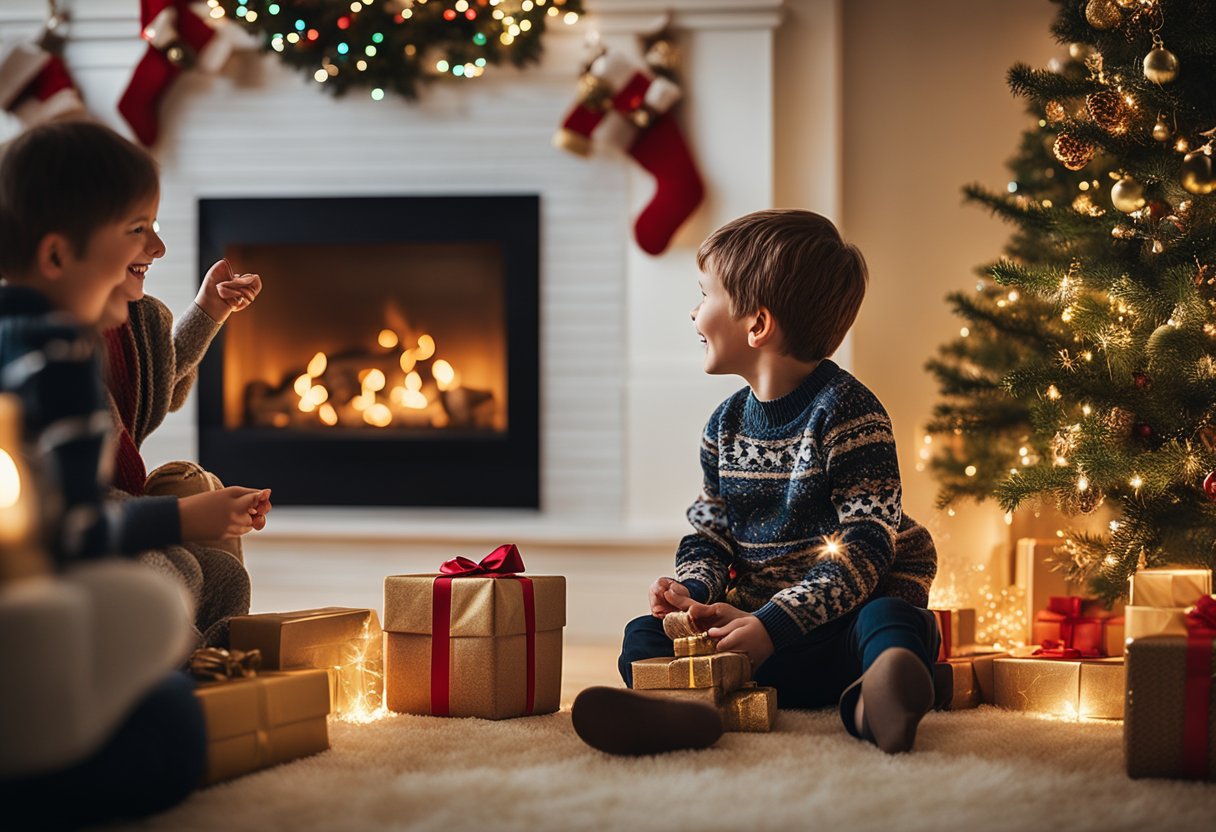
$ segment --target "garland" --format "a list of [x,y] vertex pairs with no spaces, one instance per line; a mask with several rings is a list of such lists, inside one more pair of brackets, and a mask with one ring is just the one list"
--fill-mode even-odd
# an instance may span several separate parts
[[369,89],[373,100],[382,100],[387,92],[394,92],[412,100],[418,97],[418,84],[439,77],[475,80],[490,66],[508,62],[519,68],[539,60],[542,49],[541,38],[548,24],[576,22],[582,12],[582,0],[373,0],[369,2],[334,0],[206,0],[212,18],[229,18],[261,36],[263,49],[276,52],[284,62],[307,73],[320,86],[338,96],[354,88]]

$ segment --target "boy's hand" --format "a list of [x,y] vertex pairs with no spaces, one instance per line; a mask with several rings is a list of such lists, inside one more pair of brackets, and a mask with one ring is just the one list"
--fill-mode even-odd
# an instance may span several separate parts
[[223,323],[232,312],[247,308],[256,298],[262,287],[261,277],[256,274],[235,275],[229,263],[225,258],[214,264],[208,271],[198,292],[195,301],[206,314],[218,323]]
[[270,489],[262,490],[235,486],[180,498],[179,503],[182,542],[208,541],[241,536],[254,529],[265,528],[265,513],[270,510]]
[[692,601],[687,588],[681,583],[670,577],[660,577],[649,588],[650,607],[653,616],[661,618],[667,614],[684,608],[681,603],[683,600]]
[[775,649],[767,630],[757,617],[724,602],[707,605],[693,602],[686,607],[695,626],[706,631],[708,636],[716,641],[718,650],[742,652],[749,656],[753,672],[771,656]]

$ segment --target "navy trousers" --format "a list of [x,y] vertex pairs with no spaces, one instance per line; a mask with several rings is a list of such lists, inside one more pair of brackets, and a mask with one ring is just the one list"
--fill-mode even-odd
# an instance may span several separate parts
[[[871,600],[843,616],[818,627],[801,640],[777,651],[752,674],[757,684],[776,688],[779,706],[783,708],[817,708],[837,704],[846,688],[860,677],[883,651],[893,647],[903,647],[915,653],[932,673],[940,642],[940,634],[933,614],[898,598],[884,597]],[[672,642],[664,632],[661,619],[649,615],[632,620],[626,627],[618,666],[625,684],[632,685],[631,662],[641,659],[674,655]],[[846,728],[854,732],[851,716],[845,719]],[[850,709],[842,706],[842,714]]]
[[91,757],[67,769],[18,780],[0,781],[0,801],[8,821],[17,820],[17,828],[66,829],[108,821],[142,817],[163,811],[179,803],[199,786],[204,772],[206,745],[204,718],[194,692],[195,682],[183,673],[171,673],[139,703],[113,736]]

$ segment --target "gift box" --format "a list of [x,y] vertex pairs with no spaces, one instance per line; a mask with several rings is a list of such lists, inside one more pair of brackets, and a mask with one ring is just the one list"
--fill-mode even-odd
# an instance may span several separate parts
[[442,564],[439,574],[389,576],[385,580],[385,692],[387,708],[399,712],[445,716],[468,716],[495,719],[554,712],[559,708],[562,653],[562,630],[565,624],[565,578],[558,576],[523,576],[524,564],[514,545],[500,547],[478,563],[462,557]]
[[1216,599],[1205,596],[1187,620],[1187,633],[1182,636],[1153,636],[1130,641],[1127,650],[1127,710],[1124,726],[1124,739],[1127,773],[1132,777],[1175,777],[1203,780],[1216,780],[1216,687]]
[[952,659],[947,661],[940,661],[935,664],[933,675],[935,694],[934,708],[938,710],[959,710],[977,707],[981,702],[980,691],[973,664],[969,659]]
[[720,688],[702,688],[698,689],[650,689],[637,691],[640,693],[657,698],[702,702],[719,708],[725,700],[725,696]]
[[1128,605],[1125,609],[1125,633],[1127,640],[1157,636],[1186,636],[1187,632],[1186,622],[1187,608],[1163,608]]
[[1212,573],[1206,569],[1159,568],[1139,570],[1130,577],[1129,604],[1139,607],[1184,608],[1194,605],[1198,597],[1212,594]]
[[984,704],[994,704],[996,700],[995,685],[995,664],[996,660],[1009,657],[1009,653],[1005,651],[990,651],[986,653],[970,655],[967,659],[972,665],[979,701]]
[[233,617],[230,621],[230,644],[233,649],[261,651],[263,669],[284,670],[306,668],[326,669],[330,674],[331,710],[336,715],[366,714],[379,708],[383,700],[382,632],[375,610],[328,607],[310,610]]
[[1052,596],[1048,602],[1048,607],[1036,613],[1032,627],[1032,642],[1036,644],[1055,642],[1078,651],[1083,657],[1092,658],[1122,654],[1120,628],[1123,622],[1096,601],[1088,602],[1077,596]]
[[716,642],[705,634],[694,636],[673,638],[673,649],[675,657],[684,657],[708,655],[716,653]]
[[1125,668],[1121,657],[1090,660],[1068,660],[1040,657],[1009,657],[996,659],[994,663],[995,705],[1012,710],[1029,711],[1073,718],[1121,719],[1123,715]]
[[759,687],[750,681],[743,687],[727,695],[720,706],[725,731],[746,732],[770,732],[775,722],[778,707],[776,689],[771,687]]
[[1057,564],[1049,560],[1062,541],[1054,538],[1023,538],[1018,541],[1015,554],[1014,571],[1014,583],[1025,591],[1025,620],[1032,623],[1037,612],[1048,608],[1049,599],[1054,596],[1070,596],[1082,594],[1082,586],[1067,579],[1063,571],[1054,568]]
[[976,610],[968,608],[943,610],[931,610],[937,620],[941,638],[937,661],[944,661],[959,654],[963,647],[976,643]]
[[724,695],[737,690],[751,679],[750,661],[745,654],[734,652],[718,652],[712,655],[673,658],[654,658],[632,662],[633,689],[640,690],[716,688]]
[[299,670],[264,674],[248,678],[202,684],[196,690],[206,723],[207,755],[204,785],[216,783],[326,750],[329,746],[327,720],[330,707],[329,674],[323,670]]

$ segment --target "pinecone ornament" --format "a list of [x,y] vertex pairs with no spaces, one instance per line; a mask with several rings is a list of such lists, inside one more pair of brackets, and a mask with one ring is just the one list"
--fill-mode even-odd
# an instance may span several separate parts
[[1095,155],[1096,149],[1093,145],[1069,133],[1060,133],[1056,138],[1053,148],[1054,155],[1067,169],[1075,171],[1084,167]]
[[1132,112],[1123,97],[1118,93],[1112,90],[1103,90],[1086,96],[1086,106],[1091,117],[1096,124],[1113,135],[1121,135],[1127,132],[1130,127],[1132,119]]

